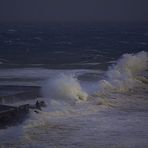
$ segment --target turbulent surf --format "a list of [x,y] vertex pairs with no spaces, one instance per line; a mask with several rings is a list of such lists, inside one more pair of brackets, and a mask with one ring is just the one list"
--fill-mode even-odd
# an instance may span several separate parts
[[[22,123],[0,129],[0,147],[46,147],[72,148],[83,147],[93,148],[102,147],[100,148],[128,147],[132,148],[139,147],[147,148],[148,130],[147,126],[148,124],[148,101],[147,97],[148,93],[148,59],[147,44],[148,40],[146,35],[148,31],[147,26],[143,30],[127,25],[120,27],[119,25],[107,27],[95,24],[90,26],[77,26],[73,25],[65,26],[32,26],[26,25],[19,27],[16,25],[0,25],[0,44],[4,48],[0,50],[0,102],[3,104],[18,106],[22,104],[35,104],[36,101],[44,101],[47,106],[39,110],[33,108],[29,110],[28,117]],[[30,33],[34,37],[30,39]],[[55,31],[54,27],[58,30]],[[71,28],[75,28],[73,31]]]

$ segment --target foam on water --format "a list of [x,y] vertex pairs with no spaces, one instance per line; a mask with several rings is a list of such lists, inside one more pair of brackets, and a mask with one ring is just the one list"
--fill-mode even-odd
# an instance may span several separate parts
[[70,100],[68,99],[75,101],[73,100],[77,101],[81,101],[81,100],[85,101],[87,100],[87,96],[88,96],[86,92],[83,91],[77,79],[72,75],[69,75],[61,74],[55,78],[51,79],[50,79],[44,84],[42,88],[42,92],[45,97],[47,97],[55,99],[63,99]]
[[[113,141],[119,148],[121,142],[127,146],[129,144],[133,144],[133,147],[143,144],[144,146],[147,145],[147,132],[146,128],[147,124],[147,109],[148,103],[146,94],[147,92],[147,83],[143,84],[142,82],[147,81],[146,77],[139,77],[147,68],[147,52],[141,52],[136,54],[125,54],[122,58],[118,60],[116,64],[110,67],[106,73],[106,77],[104,80],[90,81],[84,82],[76,78],[80,75],[88,71],[77,73],[78,72],[53,75],[43,84],[42,91],[45,101],[49,102],[49,106],[41,111],[37,114],[33,111],[30,112],[30,118],[19,127],[6,130],[0,133],[0,138],[2,137],[1,145],[5,147],[12,145],[15,147],[19,147],[20,145],[24,145],[24,147],[51,147],[63,144],[63,147],[70,146],[76,143],[76,147],[81,147],[81,143],[90,147],[98,147],[101,141],[103,146],[110,145],[114,148]],[[98,94],[103,93],[107,95],[99,97],[101,103],[99,104],[97,96],[95,96],[98,103],[92,101],[92,91],[87,93],[85,87],[88,89],[95,89],[94,92],[98,89]],[[81,99],[81,103],[70,104],[67,102],[79,102]],[[14,136],[14,140],[10,140],[15,132],[19,132]],[[129,112],[134,109],[137,112]],[[116,104],[120,109],[114,107]],[[130,94],[127,92],[132,89]],[[121,108],[127,111],[121,111]],[[120,140],[117,140],[118,136]]]
[[145,71],[147,70],[148,66],[148,57],[147,52],[146,52],[143,51],[136,54],[125,54],[115,63],[117,64],[113,64],[106,73],[106,79],[102,80],[99,81],[99,92],[114,91],[123,92],[127,91],[132,88],[138,86],[141,82],[142,79],[139,79],[140,74]]
[[[46,119],[53,117],[63,117],[76,115],[79,116],[88,114],[92,114],[98,111],[102,106],[105,110],[106,106],[108,108],[118,106],[125,106],[130,108],[135,107],[138,109],[139,103],[142,107],[139,109],[146,108],[141,104],[147,104],[145,97],[141,95],[144,99],[142,100],[138,98],[138,93],[136,87],[138,88],[141,87],[141,92],[145,93],[145,87],[147,87],[147,84],[144,85],[142,82],[147,80],[146,78],[140,77],[142,72],[148,69],[147,68],[148,61],[147,52],[142,51],[142,52],[135,54],[125,54],[115,63],[117,64],[112,65],[106,73],[106,79],[98,81],[98,83],[95,82],[95,85],[99,85],[94,87],[94,81],[82,84],[74,75],[61,74],[53,78],[48,80],[43,86],[42,91],[43,95],[47,98],[46,100],[50,102],[48,107],[45,112],[41,112],[40,116]],[[105,96],[101,95],[101,97],[93,96],[91,89],[91,94],[86,92],[85,88],[90,89],[95,88],[94,93],[98,87],[98,94],[105,94]],[[72,106],[67,102],[74,102],[82,100],[85,103],[79,104],[73,104]],[[93,97],[96,97],[97,103],[92,102]],[[133,97],[127,93],[130,89],[130,94],[133,94]],[[111,93],[115,91],[117,93]],[[100,102],[97,102],[99,98]],[[83,86],[85,84],[88,86]],[[66,102],[61,102],[64,100]]]
[[[47,98],[46,101],[49,101],[51,106],[55,106],[55,108],[63,108],[61,107],[66,105],[65,104],[59,105],[60,104],[58,101],[63,102],[61,101],[70,102],[76,102],[90,100],[94,94],[100,95],[103,94],[107,95],[108,93],[117,92],[124,93],[136,87],[139,87],[144,84],[142,82],[148,83],[147,82],[147,78],[142,76],[141,74],[147,70],[148,64],[148,53],[143,51],[135,54],[124,54],[116,63],[111,66],[105,74],[105,78],[100,80],[92,81],[81,81],[81,79],[76,79],[82,74],[88,74],[86,73],[90,71],[81,72],[77,76],[76,73],[69,73],[56,75],[51,78],[44,83],[42,87],[42,93],[45,98]],[[56,102],[52,100],[54,100],[59,100]],[[104,100],[103,96],[101,99]],[[99,78],[99,73],[98,76]]]

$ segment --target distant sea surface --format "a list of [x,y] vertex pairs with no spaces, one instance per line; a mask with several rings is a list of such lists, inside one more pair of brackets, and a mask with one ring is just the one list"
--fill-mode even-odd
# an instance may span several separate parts
[[10,25],[0,24],[0,67],[41,67],[56,68],[60,69],[65,68],[73,69],[74,68],[83,68],[96,69],[105,67],[125,53],[133,53],[138,52],[144,50],[144,51],[148,50],[148,24],[96,24],[98,23],[90,24],[92,23],[84,24],[66,24],[61,24],[37,25],[21,25],[16,24]]

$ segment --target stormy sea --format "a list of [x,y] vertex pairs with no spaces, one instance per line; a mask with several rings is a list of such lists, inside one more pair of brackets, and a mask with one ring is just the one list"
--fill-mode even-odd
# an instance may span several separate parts
[[0,147],[3,148],[148,148],[148,24],[100,24],[96,23],[74,24],[71,23],[67,24],[62,24],[50,24],[46,25],[40,24],[36,25],[32,24],[0,24],[0,104],[7,105],[16,106],[24,104],[33,104],[38,100],[44,101],[47,106],[35,112],[32,108],[21,123],[12,124],[0,128]]

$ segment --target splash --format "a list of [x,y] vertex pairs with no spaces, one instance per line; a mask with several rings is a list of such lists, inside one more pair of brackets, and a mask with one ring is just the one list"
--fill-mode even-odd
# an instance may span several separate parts
[[138,79],[138,77],[143,71],[147,70],[148,66],[148,53],[143,51],[136,54],[124,54],[121,59],[118,60],[116,64],[112,65],[106,73],[106,79],[104,80],[99,81],[99,90],[102,92],[111,91],[115,91],[124,92],[129,90],[138,85],[141,83],[140,79]]
[[[106,78],[102,80],[99,81],[99,89],[97,85],[97,89],[100,90],[95,93],[94,89],[94,93],[90,94],[89,98],[94,95],[95,97],[95,94],[105,94],[112,92],[125,92],[138,86],[143,83],[141,82],[143,81],[147,82],[146,81],[144,77],[140,77],[143,72],[147,70],[148,66],[148,53],[143,51],[136,54],[125,54],[114,64],[110,67],[106,73]],[[44,84],[42,88],[42,92],[43,96],[51,100],[55,99],[59,101],[59,100],[72,101],[85,101],[88,99],[88,95],[82,88],[78,81],[74,76],[69,74],[65,75],[66,74],[61,74],[55,78],[50,79],[46,82]],[[92,88],[92,84],[90,87]]]
[[86,92],[83,91],[78,81],[73,75],[68,75],[62,74],[53,79],[50,79],[43,85],[42,90],[43,96],[46,97],[54,99],[70,100],[77,101],[83,101],[87,100],[87,96],[88,96]]

